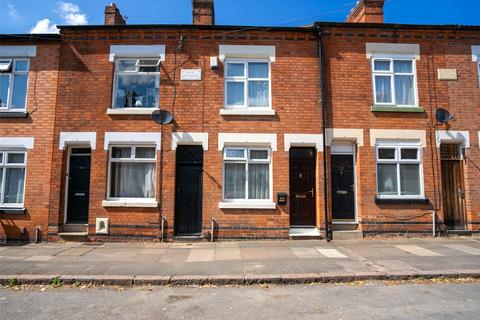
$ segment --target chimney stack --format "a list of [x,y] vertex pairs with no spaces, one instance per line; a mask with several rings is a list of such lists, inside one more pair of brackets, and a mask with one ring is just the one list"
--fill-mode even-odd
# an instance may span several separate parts
[[111,4],[105,7],[104,18],[104,25],[126,25],[126,22],[124,18],[121,14],[115,3],[112,2]]
[[214,0],[192,0],[192,5],[193,25],[215,25]]
[[384,0],[358,0],[355,7],[354,7],[349,15],[346,20],[347,22],[358,23],[384,23]]

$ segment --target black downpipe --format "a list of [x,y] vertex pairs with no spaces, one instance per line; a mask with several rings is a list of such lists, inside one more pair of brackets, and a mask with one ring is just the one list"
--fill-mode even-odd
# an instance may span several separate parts
[[325,236],[327,241],[331,241],[331,237],[328,218],[328,192],[327,169],[327,159],[326,152],[327,154],[326,143],[326,126],[327,122],[326,117],[326,95],[324,83],[324,56],[322,36],[322,30],[317,25],[317,30],[318,32],[317,37],[318,41],[320,70],[320,79],[322,106],[322,120],[323,142],[323,176],[324,198],[324,209],[325,231]]

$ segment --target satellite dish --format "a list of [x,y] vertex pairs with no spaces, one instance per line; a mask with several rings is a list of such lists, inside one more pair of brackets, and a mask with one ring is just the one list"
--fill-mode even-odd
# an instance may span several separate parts
[[152,120],[156,123],[162,125],[166,125],[170,124],[173,120],[173,115],[171,112],[164,110],[157,110],[152,113]]
[[453,116],[446,110],[442,108],[438,108],[436,111],[436,119],[438,123],[443,123],[441,124],[447,123],[451,120],[454,119],[454,116]]

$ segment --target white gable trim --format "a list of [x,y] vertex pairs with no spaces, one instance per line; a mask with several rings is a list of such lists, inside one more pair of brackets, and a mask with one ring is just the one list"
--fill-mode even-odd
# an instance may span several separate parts
[[160,61],[165,61],[165,45],[111,45],[110,50],[109,61],[112,62],[117,58],[131,58],[160,58]]
[[275,62],[276,56],[276,50],[275,46],[248,45],[219,45],[219,60],[222,61],[229,58],[233,58],[268,59],[272,62]]
[[472,61],[476,62],[480,62],[480,45],[474,45],[476,46],[472,46]]
[[270,147],[273,151],[277,151],[277,134],[247,133],[218,133],[218,150],[223,150],[225,145],[230,146],[266,146]]
[[467,131],[459,131],[441,130],[437,130],[436,133],[436,144],[437,148],[439,148],[442,142],[453,143],[460,143],[466,148],[470,148],[470,139],[469,132]]
[[96,150],[96,132],[60,132],[59,150],[64,150],[66,146],[72,144],[77,145],[84,144],[88,144],[92,150]]
[[386,129],[370,129],[370,144],[372,147],[376,146],[377,140],[391,140],[395,141],[410,140],[418,140],[424,148],[427,146],[426,141],[426,130],[408,130]]
[[331,128],[326,128],[326,142],[327,146],[331,145],[333,141],[352,141],[356,143],[360,147],[364,147],[364,138],[363,129],[351,129]]
[[290,147],[300,146],[315,147],[318,152],[323,152],[323,134],[284,134],[284,150],[288,152],[290,149]]
[[0,46],[0,57],[35,57],[36,55],[36,46]]
[[32,137],[0,137],[0,149],[33,149],[34,145],[34,138]]
[[409,44],[387,43],[366,43],[366,53],[367,59],[373,58],[371,56],[376,54],[397,55],[412,55],[415,59],[420,60],[420,48],[419,44]]
[[104,142],[104,149],[108,150],[110,144],[124,144],[122,143],[131,144],[155,144],[158,151],[161,149],[161,133],[157,132],[106,132]]
[[176,150],[178,145],[202,145],[204,151],[208,151],[208,142],[209,137],[208,133],[183,132],[172,132],[171,136],[172,140],[171,146],[172,150]]

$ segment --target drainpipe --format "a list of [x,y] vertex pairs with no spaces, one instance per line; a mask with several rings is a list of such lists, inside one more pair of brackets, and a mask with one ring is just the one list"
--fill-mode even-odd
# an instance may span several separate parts
[[317,36],[319,52],[320,76],[320,81],[322,105],[322,120],[323,142],[323,176],[324,198],[324,209],[325,231],[326,240],[331,241],[330,231],[328,217],[328,194],[327,171],[326,144],[326,93],[324,89],[324,56],[322,36],[322,30],[316,24],[317,32],[318,32]]

